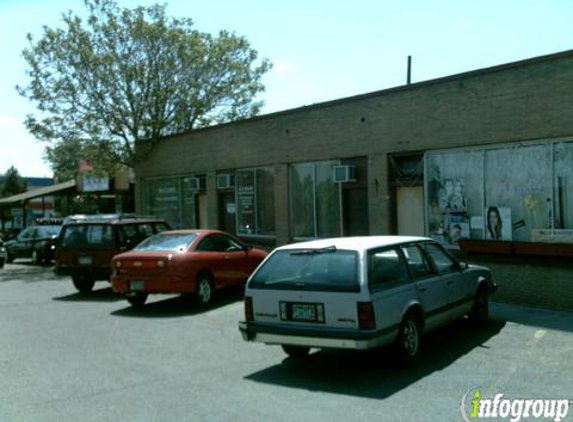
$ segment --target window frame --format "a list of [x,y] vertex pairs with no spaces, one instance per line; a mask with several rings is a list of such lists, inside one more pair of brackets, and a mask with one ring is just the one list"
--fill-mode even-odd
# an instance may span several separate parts
[[[368,278],[366,284],[370,293],[375,293],[388,290],[399,286],[411,284],[414,280],[411,273],[406,259],[401,250],[401,245],[388,246],[380,247],[368,250],[366,263],[367,267],[366,273]],[[382,252],[391,251],[391,250],[395,251],[399,262],[407,275],[407,279],[385,283],[379,283],[375,285],[372,281],[373,277],[372,258],[377,254]]]

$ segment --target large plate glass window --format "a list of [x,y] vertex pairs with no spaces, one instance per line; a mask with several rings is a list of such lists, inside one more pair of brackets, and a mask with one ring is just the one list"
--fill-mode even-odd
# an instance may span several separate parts
[[331,237],[341,236],[341,190],[340,185],[334,181],[333,174],[334,167],[341,163],[338,161],[324,161],[320,162],[295,164],[291,166],[290,178],[291,186],[291,192],[290,196],[293,237],[298,238]]
[[551,224],[552,181],[551,144],[539,144],[537,145],[523,145],[510,146],[506,148],[486,150],[484,227],[485,239],[492,240],[504,240],[531,241],[533,230],[549,228]]
[[256,168],[254,169],[245,169],[237,170],[235,176],[236,180],[237,210],[237,233],[241,235],[274,235],[275,231],[274,190],[274,168]]
[[179,207],[180,203],[179,184],[179,178],[172,178],[150,179],[144,181],[144,213],[164,219],[175,228],[180,227],[180,212]]
[[427,158],[427,214],[429,235],[440,243],[448,245],[457,245],[458,240],[462,238],[483,238],[483,225],[482,221],[483,209],[483,151],[450,151],[433,154],[429,154]]

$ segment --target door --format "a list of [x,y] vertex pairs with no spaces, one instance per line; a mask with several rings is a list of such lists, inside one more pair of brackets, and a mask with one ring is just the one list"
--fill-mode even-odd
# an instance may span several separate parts
[[245,282],[252,270],[249,266],[248,254],[243,246],[228,236],[223,234],[212,234],[207,236],[201,241],[196,250],[201,253],[201,260],[203,265],[210,270],[213,275],[214,281],[217,288],[233,285],[239,285]]
[[443,278],[438,275],[420,248],[416,245],[412,244],[401,248],[408,264],[410,272],[415,282],[421,302],[423,307],[426,320],[426,329],[429,330],[440,325],[449,319],[445,312],[448,304],[448,295],[446,286]]
[[198,216],[197,225],[198,228],[207,228],[207,196],[204,194],[200,194],[196,196],[197,204],[197,218]]
[[396,189],[397,211],[397,227],[399,235],[424,236],[424,206],[423,187],[418,186],[412,187],[399,187]]
[[439,245],[432,243],[425,243],[424,247],[444,283],[447,292],[449,309],[452,318],[458,317],[467,311],[472,302],[472,286],[469,282],[469,278],[465,277],[462,270],[457,262]]

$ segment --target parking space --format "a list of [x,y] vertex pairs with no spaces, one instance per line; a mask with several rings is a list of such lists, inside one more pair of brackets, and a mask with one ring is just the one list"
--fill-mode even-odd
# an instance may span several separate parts
[[[492,321],[485,328],[475,329],[462,320],[426,336],[421,363],[411,367],[397,365],[393,349],[387,348],[366,353],[335,351],[316,351],[302,362],[287,358],[280,348],[243,342],[237,328],[243,312],[240,293],[224,293],[213,306],[203,310],[176,296],[156,296],[141,309],[134,309],[122,298],[114,294],[106,283],[98,284],[91,294],[78,294],[68,278],[53,275],[49,266],[37,267],[20,260],[0,271],[0,421],[36,422],[140,421],[323,421],[461,421],[462,400],[466,395],[466,412],[475,391],[479,390],[482,399],[492,399],[500,392],[508,399],[573,399],[573,315],[506,304],[495,303],[492,307]],[[562,420],[573,420],[573,410]]]

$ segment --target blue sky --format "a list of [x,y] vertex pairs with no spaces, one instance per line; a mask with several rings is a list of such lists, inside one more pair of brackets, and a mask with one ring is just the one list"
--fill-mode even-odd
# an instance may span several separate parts
[[[270,59],[275,67],[263,80],[268,90],[260,97],[267,102],[263,114],[402,85],[406,82],[407,55],[411,55],[413,61],[412,82],[417,82],[547,54],[573,49],[573,0],[412,0],[408,1],[364,0],[343,1],[331,0],[295,0],[276,2],[257,0],[117,0],[122,7],[146,6],[157,3],[167,3],[167,12],[172,16],[193,18],[197,29],[213,33],[225,29],[246,37],[261,56]],[[26,33],[41,34],[41,26],[61,27],[61,14],[69,10],[82,15],[85,10],[82,0],[0,0],[0,29],[3,63],[0,67],[0,174],[13,164],[22,175],[32,177],[51,176],[49,165],[42,160],[43,145],[30,136],[22,124],[26,114],[34,111],[33,106],[17,94],[14,87],[28,83],[25,75],[26,65],[20,54],[27,45]]]

